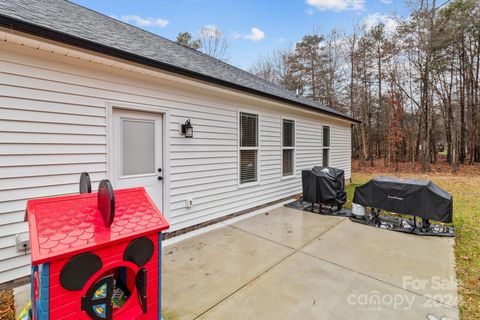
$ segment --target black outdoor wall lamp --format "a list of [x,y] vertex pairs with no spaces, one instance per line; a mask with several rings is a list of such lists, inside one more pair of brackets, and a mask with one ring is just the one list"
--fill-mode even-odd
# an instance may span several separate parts
[[185,138],[193,138],[193,127],[191,124],[190,119],[187,119],[184,125],[183,123],[181,126],[181,131],[185,136]]

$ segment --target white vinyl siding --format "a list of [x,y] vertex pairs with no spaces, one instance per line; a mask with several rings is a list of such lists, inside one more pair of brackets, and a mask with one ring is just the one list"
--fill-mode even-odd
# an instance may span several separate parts
[[351,160],[352,156],[351,141],[351,125],[345,126],[331,125],[330,140],[331,144],[330,151],[330,166],[343,169],[345,172],[345,178],[350,180],[351,176]]
[[[50,53],[0,42],[0,283],[27,275],[29,271],[30,256],[15,250],[14,234],[29,231],[24,219],[26,200],[32,198],[77,193],[79,174],[84,171],[90,172],[94,190],[100,181],[108,177],[107,132],[107,103],[168,109],[169,121],[166,125],[169,142],[165,156],[169,158],[169,168],[163,168],[169,184],[168,203],[164,203],[166,216],[171,225],[170,231],[186,227],[297,194],[301,192],[300,171],[321,164],[322,133],[321,126],[327,123],[331,128],[331,165],[345,170],[346,178],[350,178],[350,124],[317,115],[303,113],[296,108],[283,108],[256,100],[246,95],[242,99],[212,90],[196,90],[187,86],[68,57],[63,54]],[[239,187],[239,143],[238,110],[255,110],[258,116],[258,184],[245,188]],[[296,135],[296,151],[295,178],[282,179],[281,120],[283,116],[295,119]],[[180,125],[190,118],[194,129],[194,137],[186,140],[179,132]],[[185,205],[186,198],[193,199],[193,206],[189,209]]]

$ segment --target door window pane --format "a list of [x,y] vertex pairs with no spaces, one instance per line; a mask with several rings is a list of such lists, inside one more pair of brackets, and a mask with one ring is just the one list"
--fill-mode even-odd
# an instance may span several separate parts
[[240,150],[240,183],[253,182],[257,180],[257,150]]
[[122,175],[131,175],[153,173],[155,172],[155,125],[154,121],[128,120],[122,120],[122,170]]
[[240,115],[240,147],[258,147],[258,115],[241,112]]

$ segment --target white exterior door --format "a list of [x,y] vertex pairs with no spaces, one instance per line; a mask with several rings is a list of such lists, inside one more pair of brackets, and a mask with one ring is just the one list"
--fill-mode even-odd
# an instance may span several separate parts
[[115,189],[138,187],[143,185],[160,210],[163,210],[162,204],[163,196],[163,170],[162,166],[163,162],[162,145],[163,138],[162,123],[162,114],[117,110],[113,109],[113,136],[111,141],[113,142],[113,173],[112,182]]

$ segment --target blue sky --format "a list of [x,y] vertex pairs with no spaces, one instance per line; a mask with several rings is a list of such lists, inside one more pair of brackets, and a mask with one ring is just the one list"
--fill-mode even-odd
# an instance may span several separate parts
[[234,0],[87,0],[72,0],[77,3],[110,16],[114,16],[129,23],[170,39],[174,40],[179,32],[188,31],[195,35],[204,26],[214,26],[222,30],[228,41],[228,62],[241,68],[248,69],[262,54],[266,54],[277,48],[283,48],[292,45],[304,35],[318,29],[326,34],[332,27],[350,32],[354,23],[366,22],[372,24],[380,21],[388,23],[388,16],[393,13],[404,15],[408,12],[403,0]]

